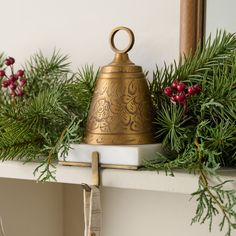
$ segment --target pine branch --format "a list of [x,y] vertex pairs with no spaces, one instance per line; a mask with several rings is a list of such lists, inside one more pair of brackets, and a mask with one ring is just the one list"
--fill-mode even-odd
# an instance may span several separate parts
[[232,61],[233,56],[235,59],[236,42],[236,38],[235,34],[226,33],[226,32],[219,31],[213,41],[209,38],[203,45],[203,47],[200,43],[194,55],[189,55],[188,57],[184,57],[178,64],[175,62],[169,66],[165,65],[163,69],[156,68],[156,70],[153,74],[153,79],[149,86],[153,99],[154,104],[158,109],[162,109],[160,107],[167,100],[163,93],[164,88],[172,83],[175,79],[181,80],[192,83],[201,81],[204,77],[207,72],[208,75],[212,74],[216,67],[221,67],[228,66],[232,67]]
[[5,146],[1,145],[0,150],[0,160],[4,161],[8,160],[12,160],[16,159],[17,160],[21,160],[25,162],[31,161],[33,160],[37,160],[40,152],[40,144],[39,146],[40,140],[34,139],[36,140],[31,140],[27,142],[25,141],[20,142],[12,144],[13,145],[7,145]]
[[68,87],[70,94],[71,99],[76,99],[74,102],[79,105],[81,110],[83,110],[87,111],[92,97],[95,86],[96,78],[97,80],[98,70],[96,72],[93,67],[94,66],[90,66],[86,65],[87,66],[80,68],[69,83]]
[[25,76],[27,80],[26,93],[29,96],[34,96],[40,91],[42,91],[51,87],[54,86],[55,83],[59,83],[67,79],[67,76],[70,71],[69,68],[70,64],[68,61],[68,57],[66,56],[61,55],[59,51],[54,50],[54,51],[50,59],[44,56],[42,52],[40,51],[30,58],[30,60],[26,62],[25,66],[24,67],[25,72]]
[[212,41],[211,36],[203,43],[203,47],[201,49],[200,43],[197,49],[193,56],[189,56],[184,58],[184,63],[179,65],[179,68],[175,71],[175,75],[181,78],[185,79],[189,79],[197,77],[199,78],[207,72],[211,71],[216,66],[224,66],[231,63],[231,58],[235,51],[236,47],[236,38],[235,34],[228,33],[220,31],[218,31]]
[[[184,114],[183,108],[182,110],[180,106],[178,109],[175,105],[168,105],[168,107],[165,103],[161,108],[156,119],[156,122],[158,126],[158,129],[156,133],[158,138],[162,140],[163,146],[169,146],[171,150],[174,150],[178,152],[185,147],[186,144],[187,132],[189,133],[189,129],[185,125],[188,120],[183,118]],[[194,132],[194,126],[193,124],[192,132]]]
[[0,69],[2,67],[4,63],[5,57],[4,53],[0,53]]

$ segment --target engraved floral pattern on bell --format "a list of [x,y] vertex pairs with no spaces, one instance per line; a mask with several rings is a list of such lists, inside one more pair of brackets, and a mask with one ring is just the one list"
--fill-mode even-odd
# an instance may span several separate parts
[[[93,100],[90,107],[90,111],[87,123],[87,133],[98,134],[106,136],[114,133],[118,135],[125,134],[133,134],[132,143],[139,137],[135,137],[136,134],[148,133],[152,133],[152,116],[153,118],[150,96],[148,96],[148,88],[145,79],[142,80],[138,79],[125,79],[125,85],[118,80],[114,79],[101,79],[97,84],[94,94]],[[112,139],[111,143],[116,143],[116,141]]]

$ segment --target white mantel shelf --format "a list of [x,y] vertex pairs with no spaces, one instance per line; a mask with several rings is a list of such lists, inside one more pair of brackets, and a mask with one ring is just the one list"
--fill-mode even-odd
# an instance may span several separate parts
[[[192,175],[179,171],[175,172],[175,177],[166,176],[165,172],[145,171],[124,170],[112,169],[103,169],[101,172],[101,185],[104,187],[110,187],[128,189],[146,190],[155,191],[170,192],[175,193],[190,194],[197,190],[198,182],[197,176]],[[68,166],[57,165],[56,174],[57,183],[79,184],[83,183],[92,184],[91,179],[91,169],[86,167],[82,167]],[[34,169],[36,168],[38,164],[32,163],[22,164],[22,162],[16,161],[8,161],[0,163],[0,178],[9,178],[25,180],[36,180],[36,178],[33,174]],[[230,179],[236,180],[236,170],[234,169],[221,170],[221,175],[223,180]],[[236,183],[230,183],[230,188],[236,189]]]

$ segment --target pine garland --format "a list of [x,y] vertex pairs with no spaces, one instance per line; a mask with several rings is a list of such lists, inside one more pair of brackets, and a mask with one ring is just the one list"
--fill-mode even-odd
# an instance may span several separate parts
[[[199,175],[199,189],[191,195],[197,200],[198,204],[195,217],[193,218],[192,223],[198,222],[201,223],[209,222],[209,229],[211,230],[214,216],[218,215],[222,215],[222,219],[219,226],[221,231],[226,226],[226,236],[230,236],[232,229],[236,229],[236,213],[234,209],[236,205],[236,195],[234,190],[225,190],[224,186],[229,182],[227,181],[221,181],[218,172],[219,168],[224,167],[234,167],[236,164],[236,51],[236,35],[218,32],[215,39],[211,42],[210,38],[203,46],[203,50],[198,49],[195,55],[184,58],[178,65],[175,63],[161,70],[157,69],[154,74],[154,78],[150,85],[153,99],[156,110],[156,118],[157,128],[156,133],[162,143],[166,154],[158,156],[155,160],[145,162],[145,168],[151,170],[159,170],[164,169],[172,175],[174,175],[174,169],[181,168],[186,170],[191,173]],[[181,104],[172,103],[168,97],[163,93],[164,88],[172,83],[174,80],[178,80],[190,86],[197,83],[202,87],[202,92],[197,96],[187,97],[187,112]],[[218,179],[219,184],[211,186],[209,179]]]
[[57,161],[58,155],[66,156],[69,148],[69,143],[81,142],[83,134],[87,112],[94,86],[97,73],[95,73],[92,66],[86,66],[76,73],[70,72],[68,58],[59,54],[60,53],[55,51],[49,60],[40,52],[34,55],[26,64],[24,68],[27,83],[24,89],[24,97],[12,97],[3,91],[1,94],[0,106],[1,111],[0,118],[0,158],[2,161],[15,159],[27,162],[32,161],[38,162],[39,164],[34,173],[37,174],[39,180],[46,181],[46,180],[55,179],[55,167],[54,163]]

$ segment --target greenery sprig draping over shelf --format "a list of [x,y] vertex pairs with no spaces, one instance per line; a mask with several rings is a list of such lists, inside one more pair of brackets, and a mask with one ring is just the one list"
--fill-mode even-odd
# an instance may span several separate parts
[[[202,50],[198,49],[194,56],[190,56],[178,64],[175,63],[159,71],[158,67],[154,73],[154,78],[150,85],[156,112],[156,121],[157,127],[156,134],[162,143],[166,153],[158,156],[155,160],[146,162],[145,167],[150,170],[159,170],[163,169],[172,175],[175,168],[181,168],[195,174],[199,175],[199,188],[192,195],[198,202],[196,214],[192,220],[192,223],[198,222],[202,223],[209,222],[209,228],[211,231],[214,216],[221,214],[222,218],[219,226],[221,231],[226,226],[226,236],[230,236],[232,230],[236,228],[236,214],[235,210],[236,202],[236,195],[234,190],[224,190],[223,186],[228,183],[220,181],[217,171],[220,167],[234,167],[236,164],[236,38],[234,34],[218,33],[212,42],[210,37],[203,46]],[[163,90],[175,80],[180,80],[184,83],[190,86],[194,84],[200,84],[202,89],[201,93],[197,96],[192,96],[187,98],[187,112],[181,104],[173,104],[168,97],[164,95]],[[218,178],[219,183],[215,186],[211,186],[209,182],[209,177],[214,178]]]
[[[161,69],[157,68],[153,74],[153,79],[149,84],[156,113],[156,135],[163,144],[164,154],[158,154],[156,160],[145,162],[142,169],[151,170],[166,170],[167,174],[174,175],[174,169],[181,168],[199,176],[199,188],[192,195],[198,203],[195,216],[191,222],[208,223],[211,231],[214,216],[219,214],[223,217],[219,227],[226,230],[226,236],[230,236],[236,225],[236,213],[234,209],[236,204],[236,193],[232,190],[227,190],[223,187],[228,184],[220,180],[217,170],[221,167],[234,167],[236,163],[236,38],[235,34],[218,33],[214,40],[208,39],[202,49],[198,49],[194,55],[185,58],[178,63],[174,63]],[[97,73],[92,66],[86,66],[74,73],[70,72],[68,58],[55,51],[49,60],[40,52],[31,57],[24,66],[25,78],[27,82],[24,88],[24,96],[12,98],[3,88],[0,95],[0,157],[1,161],[14,159],[23,160],[24,162],[35,161],[39,163],[38,167],[35,171],[39,179],[45,181],[55,177],[55,163],[57,159],[58,153],[66,157],[70,143],[78,143],[82,141],[88,109],[95,84]],[[188,86],[198,84],[203,89],[198,96],[188,96],[186,106],[173,102],[163,92],[166,87],[171,85],[173,81],[181,81]],[[218,184],[212,186],[208,178],[217,178]],[[5,57],[1,54],[0,61],[0,69],[3,65]]]

